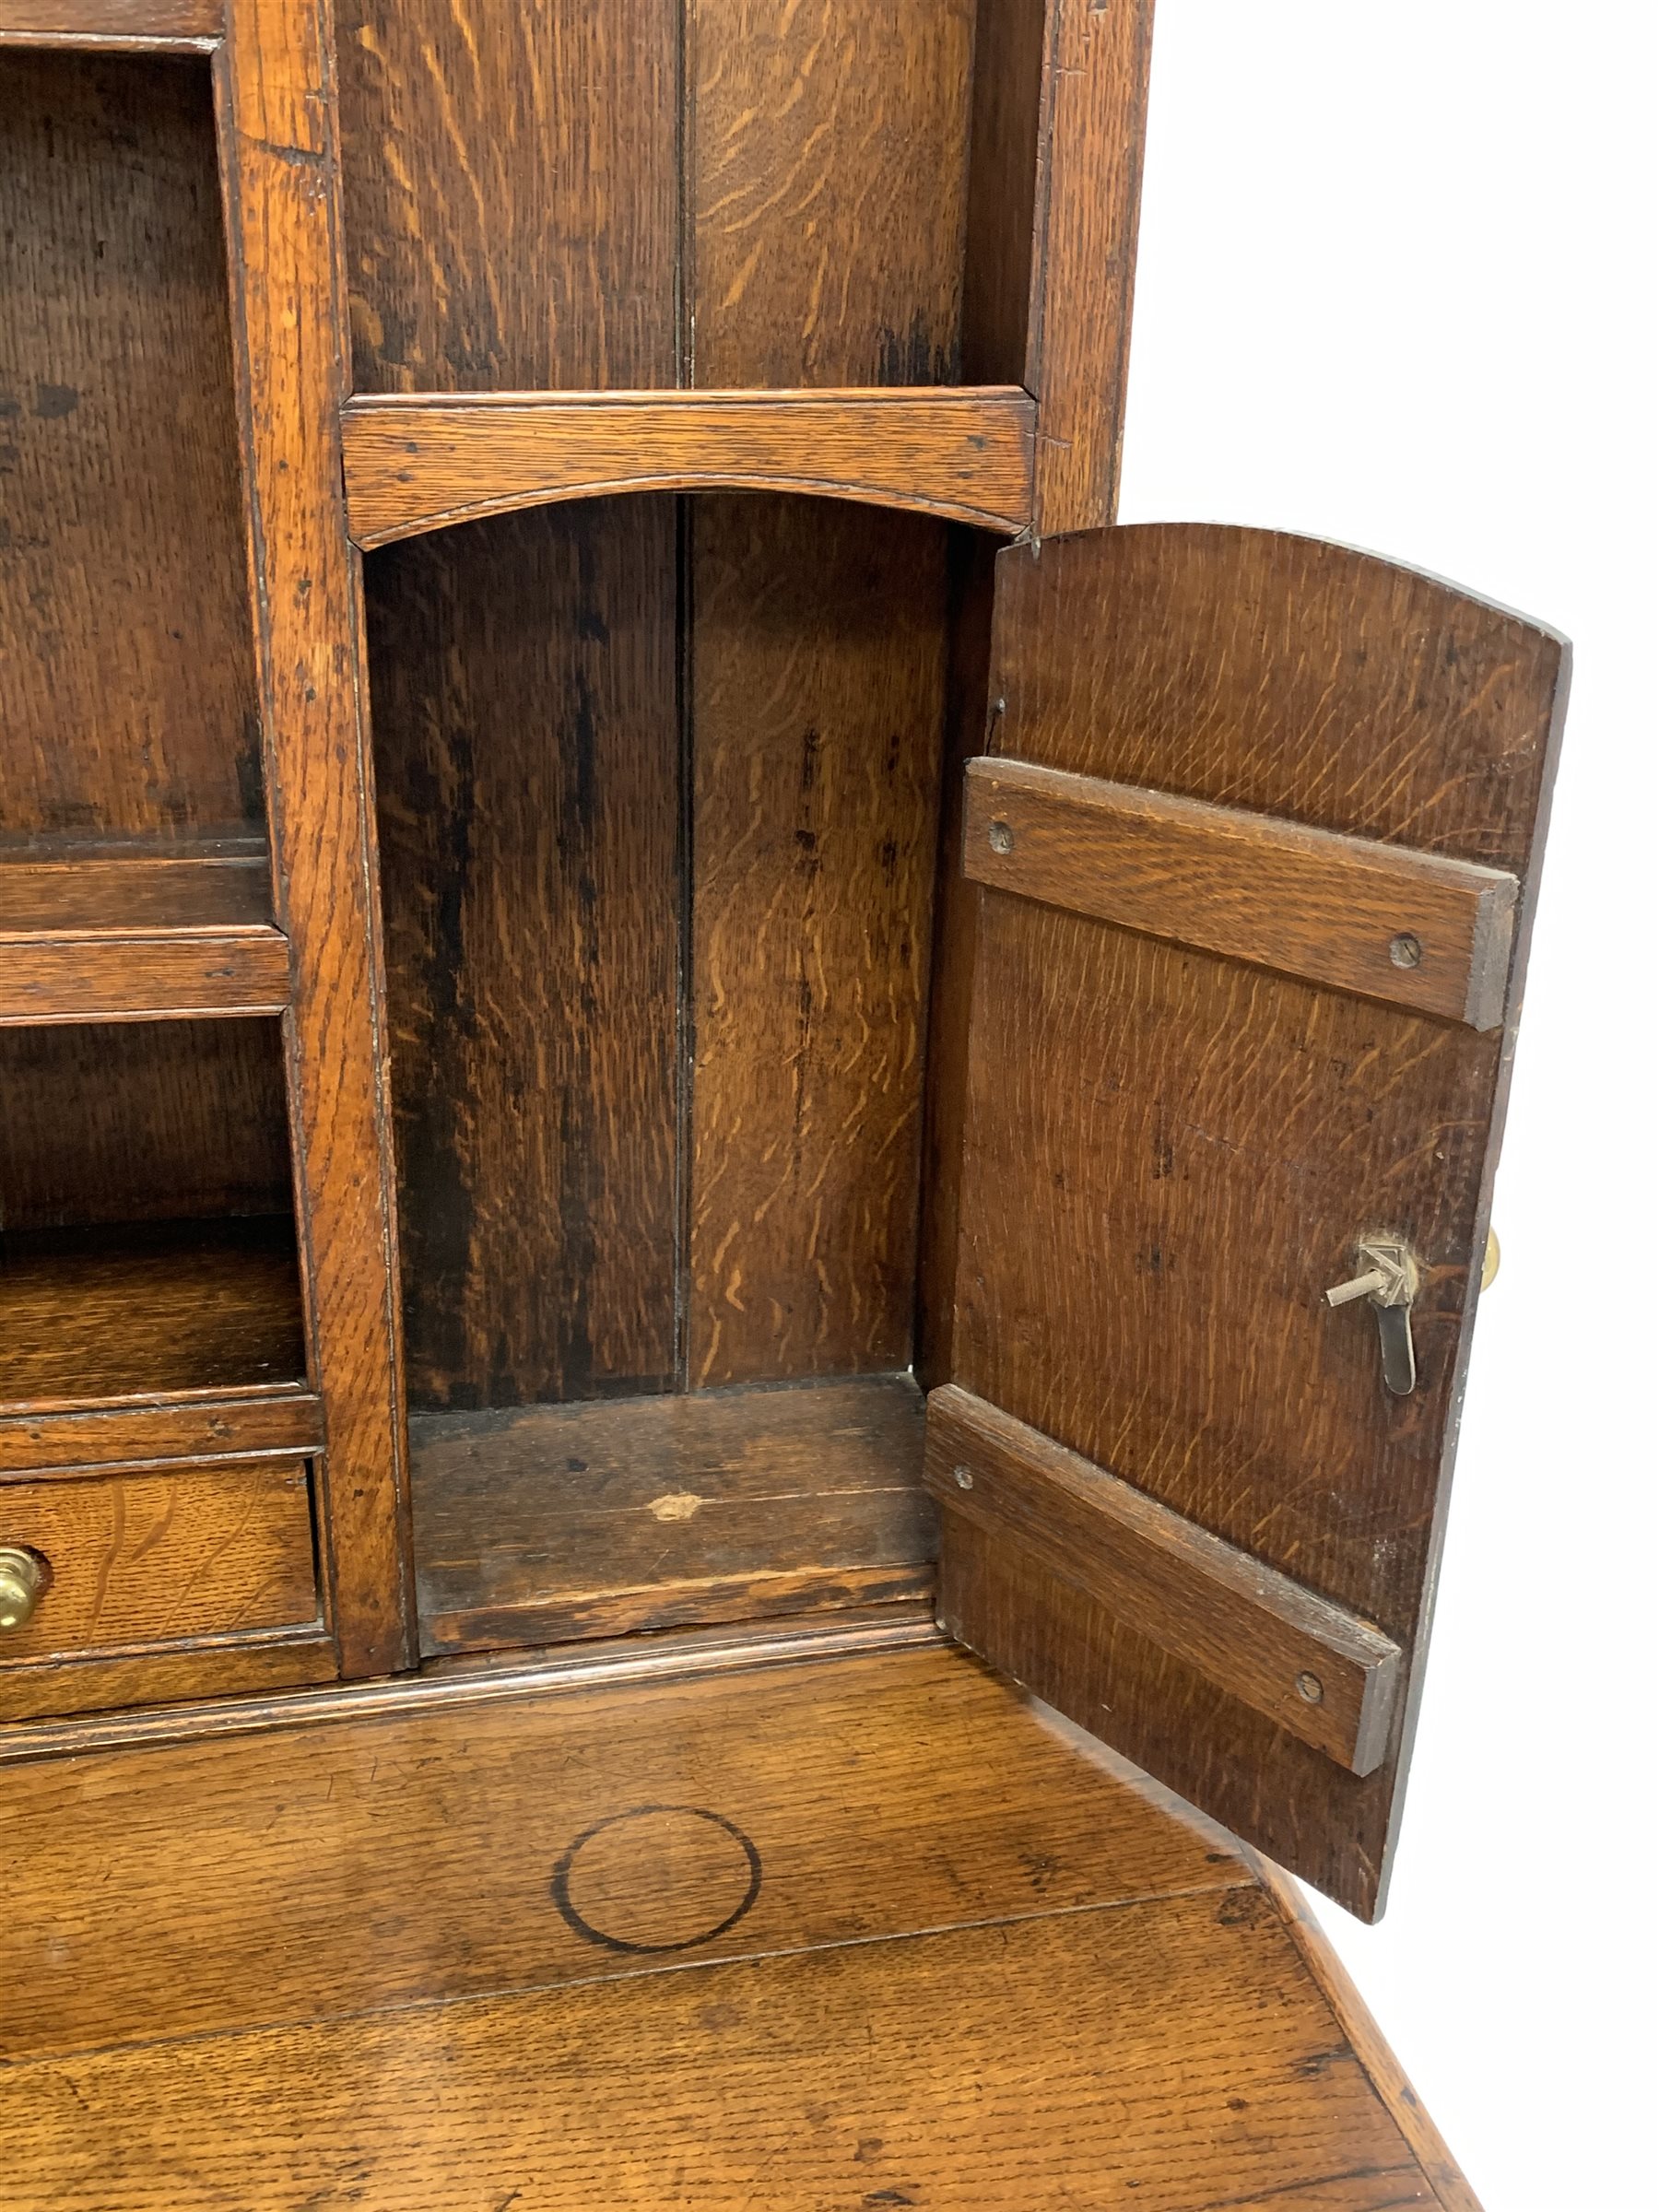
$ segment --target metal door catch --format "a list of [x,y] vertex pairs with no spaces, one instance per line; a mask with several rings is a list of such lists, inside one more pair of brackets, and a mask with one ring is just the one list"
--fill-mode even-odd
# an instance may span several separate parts
[[1385,1385],[1394,1395],[1408,1395],[1414,1390],[1417,1379],[1415,1351],[1410,1324],[1410,1309],[1418,1288],[1419,1272],[1415,1256],[1404,1241],[1375,1237],[1359,1241],[1355,1247],[1356,1263],[1363,1272],[1324,1292],[1326,1303],[1335,1309],[1363,1300],[1371,1302],[1377,1316]]

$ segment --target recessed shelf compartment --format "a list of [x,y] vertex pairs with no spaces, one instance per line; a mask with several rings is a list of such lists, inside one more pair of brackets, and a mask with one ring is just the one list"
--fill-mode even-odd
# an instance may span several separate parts
[[931,1592],[937,1535],[922,1482],[923,1403],[910,1376],[884,1376],[467,1414],[416,1415],[410,1434],[423,1651],[431,1653],[596,1637],[697,1623],[767,1618],[921,1597]]
[[302,1388],[306,1363],[292,1222],[273,1217],[249,1221],[115,1225],[6,1235],[0,1250],[0,1409],[72,1409],[127,1401]]
[[454,523],[554,500],[634,490],[728,488],[817,494],[922,512],[1012,534],[1028,527],[1031,517],[1034,405],[1021,389],[982,390],[499,394],[353,401],[343,420],[349,521],[356,542],[368,548]]
[[198,58],[0,49],[0,228],[7,241],[0,332],[0,395],[6,408],[6,551],[0,558],[0,634],[6,641],[6,719],[0,740],[0,837],[257,834],[264,814],[219,182],[209,66]]
[[0,1133],[0,1417],[304,1389],[306,1370],[277,1022],[230,1019],[14,1028],[0,1032],[0,1092],[7,1107]]
[[271,920],[270,868],[263,840],[248,837],[173,839],[132,836],[95,841],[64,837],[0,841],[0,1024],[154,1018],[166,1016],[279,1013],[288,1001],[288,946]]

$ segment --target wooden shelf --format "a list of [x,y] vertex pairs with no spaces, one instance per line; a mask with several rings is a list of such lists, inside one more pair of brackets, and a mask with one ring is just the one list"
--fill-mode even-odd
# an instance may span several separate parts
[[365,549],[471,519],[561,500],[648,489],[752,488],[810,494],[918,511],[1017,535],[1030,524],[1032,502],[1033,401],[1018,387],[407,395],[350,401],[342,414],[350,535]]
[[731,1620],[765,1618],[924,1595],[933,1587],[935,1516],[922,1487],[923,1397],[911,1377],[891,1375],[470,1414],[415,1415],[410,1426],[422,1651],[429,1654]]
[[112,1406],[302,1390],[306,1369],[298,1265],[291,1222],[277,1218],[29,1231],[0,1238],[0,1416],[88,1412]]
[[0,844],[0,1025],[282,1013],[289,1001],[288,945],[271,919],[269,857],[257,839],[233,837],[169,841],[135,838],[91,842],[57,839]]
[[206,51],[223,36],[224,0],[0,0],[0,48],[10,46],[141,52]]

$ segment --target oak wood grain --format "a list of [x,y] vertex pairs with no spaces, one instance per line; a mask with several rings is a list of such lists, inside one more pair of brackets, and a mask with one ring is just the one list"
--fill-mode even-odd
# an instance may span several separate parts
[[797,500],[700,500],[693,514],[691,1036],[688,1371],[692,1385],[903,1368],[912,1355],[923,1084],[922,1053],[946,677],[946,547],[943,530],[924,520]]
[[292,1223],[279,1218],[244,1222],[183,1223],[9,1234],[0,1245],[0,1404],[9,1411],[90,1408],[107,1402],[293,1386],[306,1374]]
[[1482,2212],[1477,2200],[1434,2124],[1296,1883],[1270,1862],[1249,1851],[1246,1854],[1265,1891],[1273,1901],[1356,2056],[1411,2148],[1443,2212]]
[[6,449],[6,550],[0,563],[0,671],[7,706],[0,761],[0,828],[6,831],[217,829],[257,818],[260,778],[250,631],[241,547],[237,433],[231,398],[224,247],[208,89],[203,65],[131,56],[36,53],[0,52],[0,229],[6,237],[6,304],[0,317],[0,422]]
[[399,1176],[409,1400],[416,1407],[483,1407],[666,1387],[674,1376],[678,1207],[676,1178],[680,835],[675,515],[672,501],[642,499],[524,514],[387,550],[370,562],[367,588]]
[[242,1398],[233,1396],[42,1414],[0,1414],[0,1473],[73,1473],[101,1467],[135,1467],[273,1457],[314,1456],[324,1446],[321,1401],[313,1394],[298,1392]]
[[152,49],[208,50],[223,30],[224,0],[0,0],[0,46],[82,47],[141,52]]
[[1151,1641],[1359,1776],[1371,1771],[1387,1750],[1401,1684],[1400,1648],[1359,1618],[1313,1595],[1296,1583],[971,1394],[947,1384],[927,1400],[926,1487],[945,1512],[947,1531],[965,1518],[989,1538],[1009,1540]]
[[1038,427],[1032,528],[1039,538],[1098,530],[1114,521],[1120,468],[1154,0],[1049,0],[1050,41],[1044,67],[1025,383],[1038,402]]
[[51,1711],[51,1686],[37,1679],[49,1662],[318,1623],[309,1473],[303,1464],[290,1462],[248,1467],[202,1466],[186,1473],[125,1473],[0,1484],[0,1544],[29,1548],[47,1563],[48,1583],[29,1623],[0,1635],[0,1715],[11,1716],[13,1693],[36,1711],[42,1688]]
[[793,491],[906,508],[1017,533],[1030,518],[1031,407],[1022,391],[1000,389],[899,392],[821,391],[505,394],[467,398],[356,401],[346,411],[343,427],[351,534],[363,547],[514,508],[627,490],[718,488]]
[[232,354],[246,483],[246,571],[253,593],[261,736],[274,800],[268,817],[280,923],[290,945],[294,990],[287,1024],[289,1107],[304,1250],[310,1377],[326,1401],[329,1449],[323,1471],[323,1550],[342,1665],[352,1673],[394,1668],[413,1657],[413,1586],[409,1554],[383,970],[377,933],[372,775],[366,724],[359,570],[346,532],[338,418],[345,389],[346,304],[337,218],[338,169],[332,78],[333,23],[328,0],[235,0],[214,71],[232,268]]
[[749,1620],[928,1594],[936,1535],[921,1483],[923,1401],[908,1375],[590,1403],[515,1413],[414,1418],[411,1445],[423,1650],[429,1653],[546,1642],[707,1621]]
[[963,859],[971,880],[1097,919],[1489,1030],[1502,1021],[1518,884],[1507,872],[1278,821],[1266,817],[1020,762],[980,759],[968,763]]
[[0,1765],[15,1766],[107,1750],[147,1749],[305,1731],[346,1720],[406,1718],[417,1712],[455,1712],[495,1700],[695,1679],[785,1665],[940,1647],[946,1642],[925,1601],[849,1607],[812,1619],[727,1624],[611,1641],[428,1658],[417,1672],[371,1680],[335,1680],[300,1690],[276,1688],[179,1700],[157,1709],[18,1724],[0,1732]]
[[504,10],[492,0],[342,0],[338,40],[345,235],[356,388],[367,392],[558,389],[676,384],[679,13],[674,0],[536,0]]
[[[688,0],[686,15],[686,295],[691,308],[687,382],[700,386],[953,385],[959,374],[974,0],[801,0],[782,11],[762,0]],[[885,417],[876,438],[901,436],[899,424]]]
[[[3,2031],[10,2057],[329,2017],[350,2019],[375,2006],[544,1987],[573,1999],[577,1983],[642,1975],[660,1993],[660,1967],[881,1940],[942,1925],[1009,1922],[1155,1896],[1249,1894],[1238,1854],[1208,1825],[1148,1803],[970,1660],[939,1648],[806,1661],[690,1678],[524,1689],[473,1683],[463,1700],[389,1710],[385,1700],[433,1686],[344,1691],[380,1699],[378,1716],[7,1770],[7,1841],[23,1962]],[[759,1894],[739,1922],[657,1959],[612,1949],[571,1925],[549,1895],[556,1866],[578,1840],[640,1807],[706,1807],[736,1824],[762,1855]],[[579,1877],[611,1862],[624,1833],[589,1855]],[[636,1934],[653,1905],[649,1883],[631,1908]]]
[[[313,2202],[343,2170],[387,2212],[426,2212],[435,2170],[456,2203],[572,2212],[597,2205],[654,2212],[674,2197],[723,2210],[764,2198],[793,2212],[828,2204],[926,2204],[946,2212],[1025,2212],[1036,2201],[1110,2202],[1132,2179],[1146,2212],[1202,2212],[1253,2197],[1293,2212],[1433,2212],[1438,2200],[1274,1916],[1247,1892],[1131,1905],[595,1985],[210,2041],[184,2065],[173,2050],[120,2051],[11,2070],[3,2095],[24,2206],[90,2212],[117,2171],[130,2212],[191,2212],[234,2199],[254,2212]],[[261,2153],[251,2175],[245,2144],[256,2129]],[[649,2085],[650,2126],[640,2125],[641,2084]]]
[[262,837],[170,837],[155,832],[104,839],[71,833],[0,840],[0,943],[28,935],[97,935],[148,929],[241,929],[269,923],[273,911],[269,862]]
[[[975,1545],[942,1571],[942,1599],[978,1647],[1359,1913],[1380,1910],[1421,1663],[1535,877],[1537,829],[1566,692],[1561,641],[1510,615],[1370,557],[1265,533],[1185,525],[1121,530],[1002,555],[992,695],[1006,701],[991,750],[1041,766],[1140,785],[1507,871],[1521,882],[1507,1029],[1483,1033],[1001,895],[982,897],[970,1055],[954,1380],[1381,1630],[1408,1653],[1408,1681],[1386,1759],[1363,1779],[1346,1772],[1040,1571]],[[1408,1399],[1383,1391],[1371,1313],[1323,1308],[1323,1290],[1347,1277],[1356,1237],[1388,1227],[1418,1254],[1423,1277],[1412,1315],[1419,1382]]]
[[1028,325],[1031,309],[1044,78],[1054,7],[1052,0],[977,0],[962,315],[961,379],[966,384],[1027,382]]
[[112,1223],[279,1215],[292,1209],[292,1179],[284,1108],[280,1033],[275,1020],[72,1024],[0,1030],[0,1227],[6,1232]]
[[206,931],[192,929],[63,938],[22,935],[4,941],[0,957],[0,1025],[280,1014],[289,998],[288,940],[269,924]]
[[268,1697],[333,1683],[340,1673],[335,1643],[325,1627],[314,1626],[203,1638],[175,1646],[60,1658],[6,1677],[0,1745],[30,1738],[35,1731],[74,1731],[87,1724],[83,1716],[119,1716],[124,1709],[165,1710],[175,1704],[240,1696]]

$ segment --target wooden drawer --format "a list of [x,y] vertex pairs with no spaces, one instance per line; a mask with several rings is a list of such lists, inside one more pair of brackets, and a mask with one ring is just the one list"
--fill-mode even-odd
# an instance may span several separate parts
[[[306,1463],[292,1461],[0,1484],[0,1545],[30,1550],[48,1562],[49,1581],[28,1623],[0,1634],[0,1717],[12,1718],[243,1687],[250,1683],[249,1655],[260,1654],[253,1678],[311,1678],[325,1671],[326,1640],[319,1614],[310,1476]],[[270,1665],[269,1653],[300,1646],[302,1665]]]

